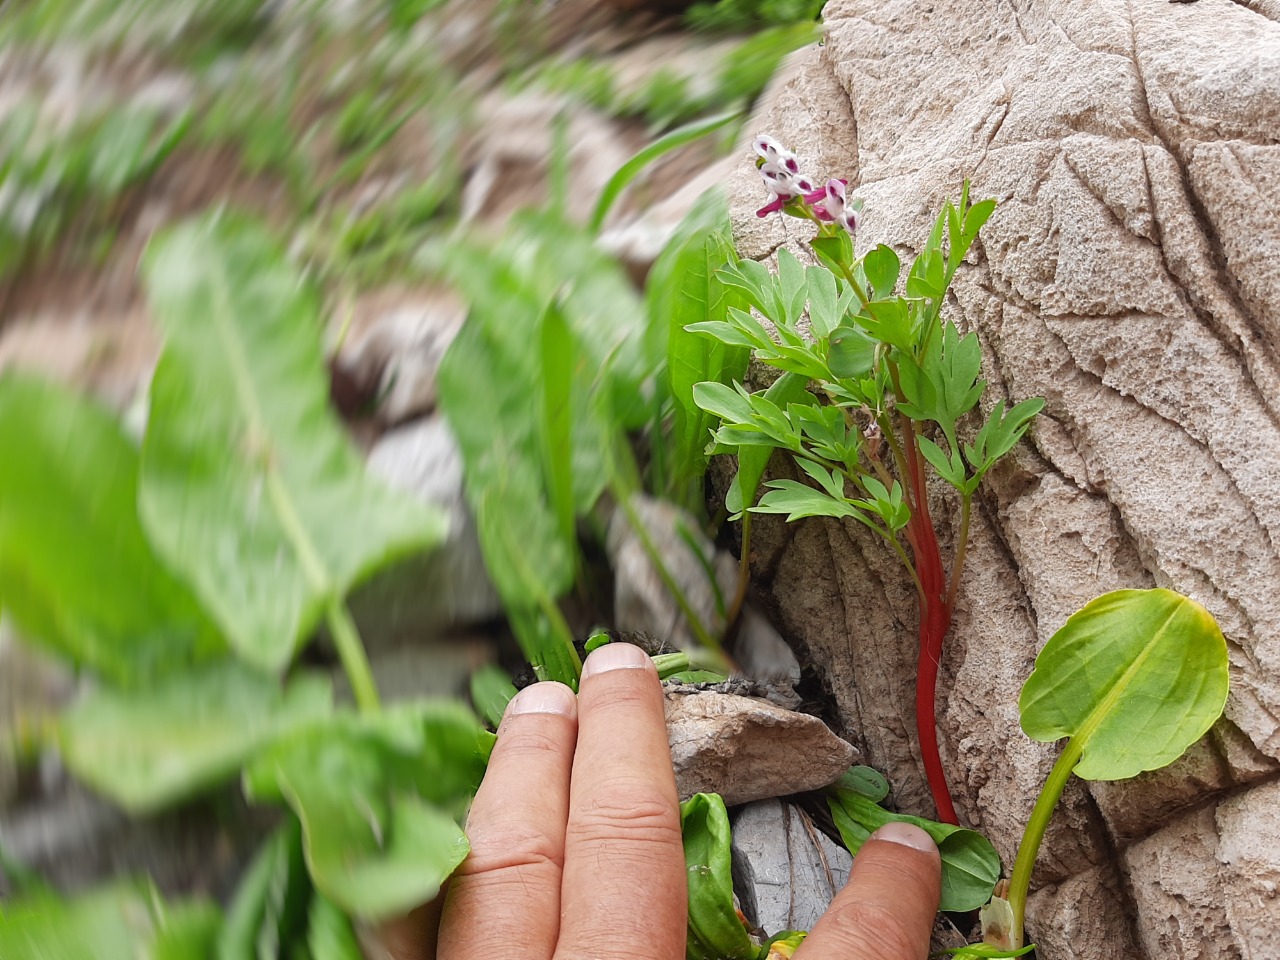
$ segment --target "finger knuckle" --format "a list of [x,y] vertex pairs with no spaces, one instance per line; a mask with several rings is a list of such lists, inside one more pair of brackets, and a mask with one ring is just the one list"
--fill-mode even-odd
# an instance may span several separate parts
[[852,957],[873,957],[877,960],[921,960],[927,954],[927,940],[923,940],[911,931],[901,914],[890,904],[871,901],[856,901],[836,908],[826,919],[829,935],[840,944],[842,950]]
[[508,874],[517,876],[531,870],[560,870],[563,864],[563,850],[547,832],[525,826],[512,824],[497,824],[470,828],[467,833],[471,844],[470,853],[459,869],[458,875],[471,876]]
[[644,846],[667,846],[680,843],[678,807],[673,797],[653,784],[635,780],[618,780],[603,786],[577,810],[569,825],[569,835],[574,842],[596,842],[604,840],[623,840]]

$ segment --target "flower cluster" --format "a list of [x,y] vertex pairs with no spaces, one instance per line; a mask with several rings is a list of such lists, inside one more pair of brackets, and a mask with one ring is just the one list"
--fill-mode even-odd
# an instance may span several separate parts
[[846,194],[847,180],[832,178],[822,187],[816,187],[811,179],[800,172],[796,155],[770,136],[762,135],[753,140],[753,148],[758,157],[757,168],[772,199],[756,213],[760,218],[775,212],[784,211],[823,222],[838,224],[851,234],[855,233],[860,223],[861,201],[848,201]]

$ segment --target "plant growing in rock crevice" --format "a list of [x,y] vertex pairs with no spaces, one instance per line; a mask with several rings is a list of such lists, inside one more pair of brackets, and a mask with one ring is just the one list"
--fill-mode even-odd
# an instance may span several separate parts
[[[724,283],[740,291],[754,311],[732,306],[726,319],[692,324],[688,329],[749,350],[757,360],[784,373],[768,391],[750,393],[740,384],[701,383],[694,390],[696,404],[722,421],[714,435],[715,451],[738,453],[740,466],[727,502],[744,519],[743,556],[749,552],[747,518],[751,512],[853,519],[875,532],[899,558],[916,588],[920,610],[916,708],[918,735],[928,782],[941,820],[958,823],[936,743],[935,692],[943,642],[948,633],[964,565],[972,498],[989,468],[1015,445],[1044,404],[1038,397],[1008,407],[999,399],[970,442],[959,439],[958,425],[977,405],[987,384],[979,378],[982,351],[976,333],[963,334],[940,314],[948,288],[978,233],[995,208],[994,199],[970,204],[966,182],[958,205],[947,202],[902,282],[899,256],[885,244],[855,258],[852,239],[861,218],[862,202],[849,199],[845,181],[830,178],[822,188],[801,173],[795,155],[767,136],[755,140],[759,171],[772,199],[757,215],[778,212],[815,223],[819,231],[809,244],[821,263],[805,269],[789,251],[779,251],[776,276],[760,263],[742,259],[717,273]],[[944,561],[930,512],[927,467],[956,489],[960,498],[959,531],[950,570]],[[785,448],[815,486],[791,480],[772,480],[758,503],[752,506],[770,453]]]

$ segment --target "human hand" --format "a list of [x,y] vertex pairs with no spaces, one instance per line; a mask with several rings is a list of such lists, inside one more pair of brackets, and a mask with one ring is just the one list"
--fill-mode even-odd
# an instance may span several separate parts
[[[507,708],[484,780],[476,796],[467,825],[472,852],[450,881],[435,935],[433,910],[420,915],[413,949],[392,949],[396,957],[458,960],[682,960],[685,954],[687,895],[678,803],[665,727],[662,688],[650,658],[637,647],[614,642],[593,652],[585,662],[578,696],[561,684],[545,681],[522,690]],[[909,824],[893,823],[876,832],[858,852],[849,881],[796,954],[797,960],[924,960],[940,890],[940,858],[929,835]]]

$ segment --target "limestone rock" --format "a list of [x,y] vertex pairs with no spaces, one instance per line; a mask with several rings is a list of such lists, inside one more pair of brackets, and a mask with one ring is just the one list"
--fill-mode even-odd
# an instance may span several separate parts
[[666,696],[666,722],[679,794],[684,799],[698,792],[718,792],[729,806],[821,788],[835,781],[854,763],[857,754],[852,746],[834,735],[818,718],[782,709],[768,701],[715,693],[671,693]]
[[[1233,684],[1226,719],[1177,766],[1122,784],[1072,784],[1046,839],[1034,882],[1035,932],[1042,960],[1158,957],[1162,934],[1138,919],[1151,899],[1124,848],[1227,795],[1215,816],[1262,831],[1234,850],[1251,877],[1238,881],[1220,846],[1190,894],[1241,881],[1250,893],[1229,899],[1225,927],[1187,927],[1211,941],[1205,956],[1268,955],[1276,941],[1265,915],[1268,872],[1280,849],[1257,799],[1280,765],[1280,492],[1280,238],[1274,217],[1280,157],[1280,28],[1271,3],[1204,0],[1194,4],[1040,1],[979,10],[958,0],[834,0],[826,6],[827,36],[762,108],[750,133],[770,133],[792,147],[813,177],[844,176],[867,205],[856,248],[888,243],[906,260],[917,250],[940,206],[970,177],[973,195],[1002,201],[956,279],[947,315],[982,340],[988,404],[1042,395],[1048,403],[1025,444],[988,476],[976,501],[968,564],[938,686],[942,752],[962,818],[987,832],[1008,863],[1055,750],[1023,737],[1015,700],[1036,653],[1073,610],[1102,592],[1123,587],[1170,586],[1205,604],[1228,635]],[[888,774],[903,809],[928,815],[932,809],[917,761],[912,705],[917,615],[909,581],[874,538],[836,521],[808,520],[785,532],[777,519],[760,517],[752,538],[770,552],[759,583],[771,616],[837,699],[840,732],[858,731],[869,762]],[[745,159],[729,184],[740,252],[764,260],[784,245],[804,258],[806,233],[784,217],[754,217],[765,196]],[[958,510],[945,490],[930,498],[945,557],[954,551]]]
[[418,556],[383,573],[357,590],[350,601],[365,638],[373,645],[390,643],[400,635],[482,622],[502,614],[501,603],[485,569],[475,526],[463,497],[463,467],[457,445],[443,417],[419,420],[386,433],[367,458],[370,471],[393,486],[444,512],[449,522],[446,542],[426,556]]
[[378,398],[376,414],[382,422],[396,424],[431,411],[436,404],[436,375],[443,356],[465,319],[466,309],[455,296],[445,293],[415,293],[411,295],[388,291],[357,301],[350,330],[334,361],[370,394]]
[[[636,494],[631,501],[633,510],[674,583],[680,588],[697,618],[712,636],[720,637],[725,625],[717,595],[727,604],[736,586],[737,564],[728,553],[718,552],[695,519],[671,503]],[[696,645],[696,637],[647,552],[642,539],[632,527],[624,510],[616,509],[608,527],[607,549],[615,576],[615,628],[621,631],[647,633],[675,647],[688,650]],[[714,571],[716,582],[712,584],[708,571]]]
[[732,847],[734,866],[735,888],[747,917],[771,936],[785,930],[811,930],[846,881],[852,864],[851,855],[816,829],[801,809],[774,799],[747,804],[736,816],[732,825]]

